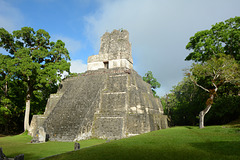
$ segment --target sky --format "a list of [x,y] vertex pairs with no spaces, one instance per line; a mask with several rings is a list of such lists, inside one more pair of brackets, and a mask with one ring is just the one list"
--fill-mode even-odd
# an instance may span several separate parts
[[71,58],[71,72],[81,73],[87,70],[87,60],[89,56],[98,54],[100,47],[100,37],[106,32],[111,32],[115,29],[124,29],[128,30],[132,46],[133,64],[136,71],[142,76],[148,71],[152,71],[154,76],[160,82],[161,86],[157,91],[158,96],[162,96],[166,94],[183,79],[184,75],[183,69],[188,68],[193,62],[184,60],[190,51],[185,49],[190,37],[199,31],[209,29],[218,22],[224,21],[232,17],[240,16],[240,0],[0,0],[0,26],[11,32],[26,26],[31,27],[35,30],[42,29],[46,30],[51,36],[52,42],[60,39],[65,43]]

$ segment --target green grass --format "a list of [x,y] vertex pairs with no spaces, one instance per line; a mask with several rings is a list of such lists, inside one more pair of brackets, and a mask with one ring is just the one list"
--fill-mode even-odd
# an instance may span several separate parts
[[[105,143],[105,140],[100,140],[94,139],[92,140],[80,141],[81,148],[79,151],[67,152],[73,150],[74,142],[50,142],[39,144],[29,144],[31,137],[26,135],[22,135],[7,137],[0,137],[0,145],[7,156],[13,157],[24,152],[26,160],[31,159],[37,159],[61,153],[64,153],[47,159],[49,160],[67,160],[82,159],[106,160],[125,159],[123,160],[132,159],[154,159],[158,160],[161,159],[166,160],[177,159],[212,160],[234,160],[240,159],[240,128],[233,128],[218,126],[210,126],[203,129],[198,129],[198,127],[177,127],[156,131],[141,135],[125,139],[118,140]],[[93,146],[92,145],[103,143],[104,144]],[[93,147],[86,147],[91,146]]]
[[[3,149],[4,154],[8,157],[15,157],[15,156],[20,154],[24,154],[24,156],[25,160],[34,160],[58,154],[67,152],[75,150],[74,149],[74,142],[57,142],[51,141],[44,143],[39,143],[31,144],[30,141],[33,138],[25,134],[21,135],[4,137],[0,137],[0,145]],[[90,140],[79,141],[81,149],[82,148],[83,148],[103,143],[107,140],[92,139]]]
[[88,148],[82,149],[78,151],[63,154],[49,158],[47,160],[73,160],[78,159],[85,160],[83,159],[106,160],[116,160],[121,159],[125,160],[129,159],[142,159],[161,160],[159,159],[168,160],[182,159],[207,160],[231,160],[240,159],[240,128],[224,128],[220,126],[211,126],[203,129],[199,129],[196,127],[176,127],[164,130],[156,131],[149,133],[125,139],[114,141],[100,145]]

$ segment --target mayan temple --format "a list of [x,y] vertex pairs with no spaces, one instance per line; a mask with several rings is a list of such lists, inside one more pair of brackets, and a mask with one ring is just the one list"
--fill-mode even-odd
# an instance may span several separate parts
[[142,80],[142,78],[133,68],[133,62],[131,50],[131,45],[129,41],[129,33],[125,30],[115,30],[111,33],[106,32],[101,38],[101,44],[99,54],[88,57],[88,70],[77,77],[66,78],[60,85],[58,92],[50,96],[45,111],[43,115],[34,115],[31,122],[29,133],[34,137],[36,137],[40,128],[44,130],[49,137],[49,140],[55,141],[73,141],[92,138],[113,139],[120,139],[156,130],[167,128],[167,118],[163,113],[163,109],[159,98],[155,98],[152,93],[150,85]]

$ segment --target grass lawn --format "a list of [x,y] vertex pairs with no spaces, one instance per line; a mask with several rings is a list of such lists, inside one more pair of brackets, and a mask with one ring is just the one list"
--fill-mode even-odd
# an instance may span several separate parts
[[[15,157],[15,156],[20,154],[24,154],[24,159],[27,160],[35,160],[53,155],[63,153],[74,150],[74,142],[51,142],[49,141],[45,143],[31,144],[30,142],[32,138],[32,137],[25,134],[20,135],[4,137],[0,137],[0,145],[3,149],[3,153],[8,157]],[[95,145],[107,142],[105,141],[107,140],[92,139],[90,140],[79,141],[80,145],[81,148],[88,147],[94,145]]]
[[62,154],[54,157],[49,158],[46,160],[75,160],[79,159],[83,160],[88,159],[101,160],[113,160],[122,159],[120,160],[135,159],[168,160],[190,159],[199,160],[197,159],[206,160],[240,160],[240,128],[224,128],[221,126],[211,126],[203,129],[198,129],[198,127],[176,127],[168,129],[157,131],[125,139],[114,141],[109,142],[111,143],[104,143],[104,144],[83,149],[69,153]]
[[[103,140],[91,139],[93,140],[80,141],[81,150],[67,153],[48,158],[48,160],[58,160],[91,159],[97,160],[100,159],[104,160],[127,159],[164,159],[193,159],[226,160],[231,159],[235,160],[240,159],[240,128],[231,128],[219,126],[210,126],[203,129],[198,129],[198,127],[175,127],[163,130],[156,131],[141,135],[125,139],[118,140],[107,143]],[[36,159],[73,150],[74,146],[74,142],[50,142],[39,144],[29,144],[31,137],[24,135],[17,135],[19,136],[4,137],[0,137],[0,147],[2,147],[5,154],[10,157],[23,153],[25,154],[25,160]],[[92,146],[92,145],[104,143],[100,145]],[[87,148],[82,147],[93,146]]]

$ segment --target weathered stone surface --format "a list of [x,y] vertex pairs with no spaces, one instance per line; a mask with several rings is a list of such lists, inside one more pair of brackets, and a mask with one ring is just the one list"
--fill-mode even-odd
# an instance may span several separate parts
[[74,144],[74,149],[75,151],[80,149],[80,144],[76,142]]
[[69,81],[71,85],[62,97],[44,122],[43,126],[49,135],[50,140],[65,141],[70,141],[86,139],[93,137],[112,139],[118,139],[152,131],[159,129],[167,128],[166,116],[163,115],[163,111],[159,99],[153,97],[150,85],[143,81],[141,77],[133,70],[126,72],[126,69],[122,68],[118,68],[116,69],[102,70],[92,71],[88,71],[84,74],[73,81]]
[[[43,123],[51,112],[61,98],[62,96],[68,89],[72,85],[71,81],[75,80],[75,77],[73,77],[65,80],[60,84],[58,92],[55,94],[51,94],[49,99],[48,100],[45,110],[44,115],[33,115],[30,126],[29,131],[29,135],[32,135],[30,136],[35,137],[37,135],[37,130],[39,130],[39,127],[43,126]],[[37,139],[35,138],[34,141],[38,141],[38,137]]]
[[32,136],[35,136],[36,135],[38,130],[39,130],[39,127],[43,126],[43,124],[47,117],[47,115],[33,115],[30,126],[29,131],[29,133],[28,134]]
[[94,55],[89,57],[88,60],[88,70],[96,70],[102,68],[110,69],[113,68],[122,67],[132,69],[133,67],[133,61],[131,51],[131,45],[129,41],[129,34],[127,30],[115,30],[111,33],[106,32],[101,38],[101,43],[99,53],[99,55]]
[[43,127],[40,127],[39,130],[39,134],[38,141],[41,142],[46,142],[46,132],[45,132]]
[[[167,120],[165,115],[163,115],[163,110],[159,99],[153,96],[150,85],[142,80],[142,77],[138,75],[138,73],[126,65],[119,67],[99,68],[96,70],[89,70],[80,76],[64,80],[61,84],[56,96],[51,96],[49,100],[43,117],[45,118],[43,122],[39,120],[41,116],[38,116],[33,119],[31,123],[32,129],[32,134],[36,136],[36,129],[37,131],[41,126],[49,136],[49,139],[53,141],[73,141],[91,138],[94,137],[106,139],[119,139],[148,132],[155,130],[167,128]],[[89,58],[89,63],[95,63],[95,60],[104,64],[104,58],[107,58],[113,62],[123,58],[129,62],[132,62],[131,50],[131,46],[128,40],[128,31],[116,31],[116,30],[111,33],[107,33],[103,35],[99,55]]]
[[33,140],[32,138],[31,143],[41,143],[45,142],[49,140],[49,136],[50,135],[46,134],[45,129],[41,126],[37,126],[38,129],[37,130],[33,136]]
[[16,160],[24,160],[24,154],[21,154],[17,156],[13,159]]

